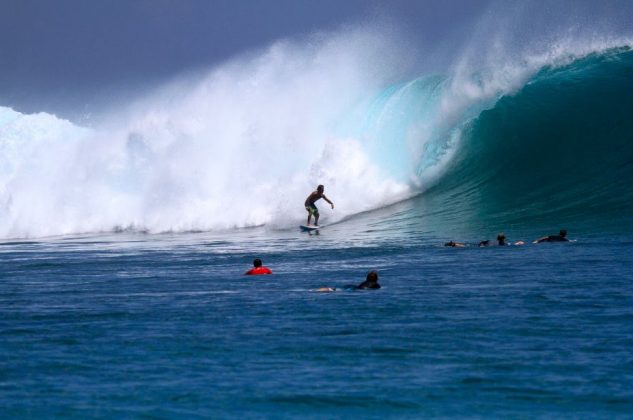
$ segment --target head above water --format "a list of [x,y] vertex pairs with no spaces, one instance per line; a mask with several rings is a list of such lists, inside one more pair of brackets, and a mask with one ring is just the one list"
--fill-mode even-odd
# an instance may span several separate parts
[[254,267],[260,267],[262,266],[262,262],[261,259],[257,258],[255,259],[254,259],[253,263]]
[[371,271],[367,274],[366,281],[377,283],[378,281],[378,275],[376,271]]
[[561,229],[559,232],[559,234],[561,237],[565,237],[567,235],[567,231],[565,229]]
[[317,192],[322,193],[323,193],[324,189],[324,186],[322,185],[318,185],[317,188]]
[[499,240],[505,240],[505,236],[503,232],[502,232],[498,234],[497,239],[497,240],[501,241]]

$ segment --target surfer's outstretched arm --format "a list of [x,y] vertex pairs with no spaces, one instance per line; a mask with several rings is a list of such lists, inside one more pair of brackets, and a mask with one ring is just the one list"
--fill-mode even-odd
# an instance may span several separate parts
[[322,198],[327,202],[330,204],[332,209],[334,208],[334,206],[333,202],[328,199],[325,195],[322,195]]

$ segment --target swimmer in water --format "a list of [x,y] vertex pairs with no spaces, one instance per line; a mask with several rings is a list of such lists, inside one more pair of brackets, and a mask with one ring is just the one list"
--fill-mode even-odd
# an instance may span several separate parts
[[[378,275],[376,271],[370,271],[367,276],[365,281],[358,285],[352,285],[341,288],[347,290],[372,289],[380,289],[381,287],[378,281]],[[321,292],[333,292],[338,289],[331,287],[322,287],[314,290],[314,291]]]
[[262,260],[258,258],[256,258],[253,262],[253,268],[244,273],[246,275],[259,275],[272,274],[272,272],[269,268],[262,265]]
[[378,284],[378,275],[376,271],[370,271],[367,275],[366,280],[362,283],[357,286],[356,285],[356,289],[378,289],[382,287]]
[[462,243],[459,243],[454,241],[450,241],[444,244],[445,247],[465,247],[466,245]]
[[561,229],[558,235],[551,235],[537,239],[537,240],[533,241],[534,244],[545,242],[566,242],[570,241],[566,238],[567,232],[565,229]]
[[[506,242],[506,238],[504,233],[502,232],[500,233],[499,233],[496,239],[497,241],[497,245],[500,246],[506,246],[513,245],[510,243]],[[481,247],[490,246],[490,241],[488,240],[484,240],[479,243],[480,248]],[[514,245],[524,245],[524,241],[518,241],[514,243]]]

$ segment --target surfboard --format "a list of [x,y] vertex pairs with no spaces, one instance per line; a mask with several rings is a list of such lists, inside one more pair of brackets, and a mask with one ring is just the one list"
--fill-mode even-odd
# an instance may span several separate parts
[[305,225],[300,225],[300,229],[303,231],[307,231],[308,232],[317,230],[321,228],[323,226]]

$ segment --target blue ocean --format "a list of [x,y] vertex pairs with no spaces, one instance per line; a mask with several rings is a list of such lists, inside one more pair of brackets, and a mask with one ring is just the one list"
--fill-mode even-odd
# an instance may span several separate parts
[[[633,408],[633,49],[623,41],[564,46],[500,64],[495,60],[440,73],[401,74],[366,64],[389,59],[370,36],[348,36],[298,49],[283,42],[254,57],[244,57],[187,80],[175,80],[94,124],[71,122],[48,113],[28,114],[0,107],[0,416],[13,418],[631,418]],[[318,200],[322,229],[309,233],[298,230],[307,217],[302,202],[320,183],[335,207]],[[361,283],[372,269],[379,273],[380,290],[350,290],[344,286]],[[534,239],[556,233],[566,228],[570,242],[533,244]],[[273,275],[244,276],[255,258],[261,258]],[[478,247],[503,232],[513,246]],[[450,240],[466,244],[458,248],[443,246]],[[381,51],[357,48],[367,42]],[[337,289],[328,293],[315,291],[323,286]]]

